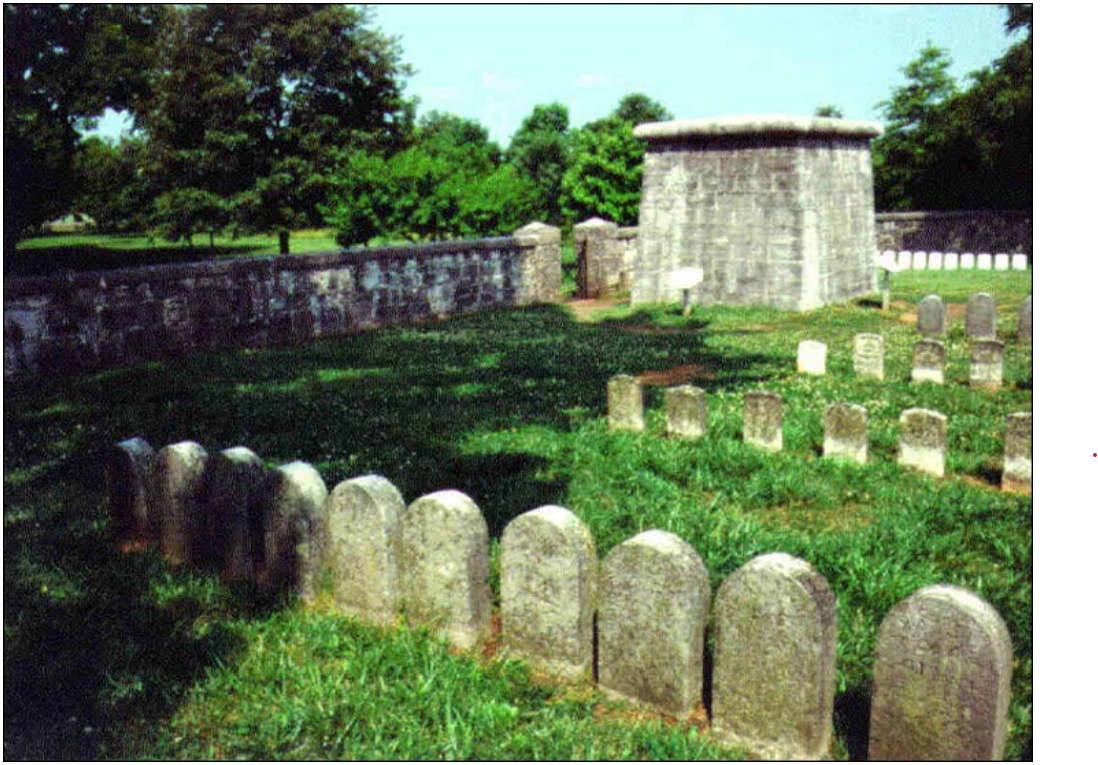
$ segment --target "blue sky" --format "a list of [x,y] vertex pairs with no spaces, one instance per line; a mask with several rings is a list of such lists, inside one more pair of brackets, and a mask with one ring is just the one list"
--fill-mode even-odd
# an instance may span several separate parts
[[[503,146],[536,104],[559,101],[568,106],[573,127],[609,114],[624,94],[639,91],[659,101],[679,119],[768,112],[810,114],[818,105],[835,104],[851,119],[881,119],[873,107],[904,81],[901,70],[929,40],[948,51],[954,62],[951,71],[959,79],[1002,54],[1011,42],[1002,29],[1006,12],[994,5],[406,5],[376,5],[373,23],[385,33],[400,38],[403,57],[417,71],[407,82],[408,93],[420,99],[419,113],[435,109],[479,120]],[[112,115],[102,121],[99,132],[116,136],[125,122]]]

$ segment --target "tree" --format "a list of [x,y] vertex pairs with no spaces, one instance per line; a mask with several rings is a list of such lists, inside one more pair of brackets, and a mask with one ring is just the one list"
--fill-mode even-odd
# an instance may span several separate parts
[[147,142],[141,137],[124,137],[116,144],[94,136],[83,139],[76,148],[73,163],[73,180],[76,190],[72,209],[91,215],[96,221],[98,231],[116,233],[141,231],[149,223],[156,191],[145,171],[147,163]]
[[609,116],[589,123],[573,137],[572,161],[562,181],[562,204],[564,221],[570,226],[595,215],[625,225],[635,225],[638,220],[645,149],[643,142],[632,134],[637,124],[673,119],[672,114],[659,103],[642,94],[627,94]]
[[839,107],[832,104],[828,104],[816,108],[814,112],[814,116],[828,118],[843,118],[844,115],[842,111]]
[[156,5],[4,4],[4,245],[11,249],[28,228],[67,211],[74,197],[73,162],[80,127],[90,127],[105,108],[126,109],[148,93],[150,74],[155,66],[157,27],[170,10]]
[[155,169],[174,189],[193,189],[219,196],[238,229],[279,232],[281,253],[289,252],[289,230],[321,221],[320,205],[329,197],[331,174],[356,149],[385,155],[405,145],[411,125],[412,104],[402,96],[403,80],[411,70],[400,62],[397,42],[369,26],[369,13],[343,5],[238,5],[191,6],[177,12],[166,29],[163,65],[155,81],[154,96],[137,111],[137,125],[149,132]]
[[529,181],[536,190],[536,200],[532,213],[538,220],[558,226],[563,218],[560,202],[562,180],[570,160],[569,133],[569,117],[567,107],[559,103],[535,106],[531,114],[524,119],[511,141],[506,154],[506,161],[515,167],[519,176]]

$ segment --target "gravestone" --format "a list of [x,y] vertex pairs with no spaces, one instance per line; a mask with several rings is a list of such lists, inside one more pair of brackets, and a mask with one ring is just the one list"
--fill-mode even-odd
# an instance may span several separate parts
[[324,515],[326,523],[322,540],[325,573],[330,577],[333,600],[338,610],[378,625],[391,625],[398,619],[400,603],[399,551],[406,508],[401,492],[390,482],[377,474],[348,479],[337,485],[327,498]]
[[783,400],[780,394],[771,392],[756,391],[746,393],[744,397],[744,442],[774,453],[781,451],[783,446]]
[[822,375],[826,374],[827,345],[823,342],[811,340],[800,341],[798,346],[797,365],[797,372],[814,375]]
[[667,389],[666,394],[667,420],[667,432],[669,436],[686,439],[696,439],[705,435],[707,424],[707,398],[704,390],[693,386],[685,385]]
[[1011,257],[1011,268],[1014,270],[1019,270],[1023,271],[1027,270],[1028,264],[1028,256],[1024,254],[1013,254]]
[[975,255],[972,253],[962,253],[960,256],[960,269],[973,269],[975,266]]
[[155,500],[158,510],[153,514],[160,519],[160,545],[165,558],[173,564],[185,564],[194,562],[196,536],[200,527],[203,510],[202,496],[206,475],[208,456],[206,451],[197,443],[189,441],[164,446],[157,454],[155,465]]
[[598,621],[598,680],[600,688],[613,698],[624,699],[680,719],[689,716],[701,700],[705,625],[710,602],[710,589],[706,566],[691,546],[672,533],[652,529],[623,542],[610,551],[600,567]]
[[936,337],[946,334],[947,326],[946,308],[943,300],[936,293],[925,297],[919,302],[917,312],[917,330],[923,337]]
[[996,338],[996,306],[994,298],[986,293],[978,293],[970,297],[966,305],[965,324],[965,333],[968,338]]
[[971,344],[970,369],[970,383],[972,387],[995,391],[999,390],[1002,384],[1004,357],[1004,344],[996,340],[974,340]]
[[501,629],[503,642],[510,651],[528,661],[533,667],[572,679],[589,678],[593,670],[593,626],[598,564],[593,537],[585,524],[567,509],[556,506],[544,506],[518,516],[506,526],[500,542]]
[[914,270],[925,270],[927,267],[927,251],[916,251],[913,253],[911,269]]
[[1020,342],[1028,343],[1032,343],[1032,332],[1033,328],[1032,309],[1032,296],[1028,296],[1020,305],[1017,329],[1018,338]]
[[1009,270],[1010,266],[1010,255],[1006,253],[998,253],[994,255],[994,270]]
[[944,256],[943,263],[944,270],[957,270],[959,263],[959,255],[955,252],[946,252]]
[[824,760],[830,755],[835,676],[837,617],[835,599],[825,579],[804,561],[782,552],[757,556],[727,578],[718,590],[713,611],[714,653],[712,676],[712,729],[717,738],[726,744],[744,746],[753,757],[769,760]]
[[159,533],[159,519],[151,516],[153,482],[155,475],[156,453],[144,438],[126,439],[114,445],[108,454],[106,476],[108,503],[114,532],[118,538],[126,540],[133,539],[144,540]]
[[930,270],[942,270],[943,266],[943,253],[938,251],[932,251],[928,253],[927,268]]
[[1006,740],[1013,650],[1007,628],[995,609],[972,592],[952,585],[936,585],[922,588],[895,606],[883,621],[877,640],[869,734],[869,759],[881,761],[985,761],[1002,759]]
[[897,265],[900,270],[907,270],[911,269],[912,263],[912,251],[902,250],[898,253],[897,260]]
[[224,576],[231,580],[258,581],[264,562],[264,538],[266,523],[268,472],[261,459],[250,449],[240,446],[223,450],[211,459],[209,484],[207,490],[206,511],[203,515],[200,536],[203,557],[220,566]]
[[323,513],[328,492],[322,477],[312,465],[301,461],[296,461],[280,466],[268,474],[267,500],[269,504],[262,516],[265,522],[263,564],[260,581],[268,591],[289,591],[306,600],[314,600],[320,584],[320,567],[323,559],[320,537],[324,524]]
[[624,374],[619,374],[611,378],[607,383],[608,405],[608,421],[610,430],[622,430],[640,432],[645,429],[644,414],[643,391],[641,383],[634,377]]
[[784,115],[749,115],[641,124],[633,132],[646,144],[639,218],[639,235],[631,298],[633,304],[679,301],[681,294],[670,281],[672,271],[690,266],[704,270],[705,280],[690,293],[694,304],[761,305],[802,311],[876,292],[872,167],[868,142],[882,130],[880,124],[838,119]]
[[404,518],[400,556],[401,590],[406,622],[411,627],[426,627],[441,632],[459,649],[469,649],[483,640],[489,633],[491,610],[491,596],[489,585],[488,529],[482,513],[472,499],[458,491],[446,490],[423,496],[409,506]]
[[831,404],[824,411],[824,439],[823,454],[825,458],[835,458],[852,460],[865,465],[868,460],[867,433],[868,423],[868,414],[865,408],[855,404],[843,402]]
[[854,372],[857,377],[863,377],[878,380],[884,380],[884,339],[881,335],[869,333],[857,333],[854,338],[853,359]]
[[902,411],[900,421],[901,427],[898,462],[938,477],[945,476],[945,456],[947,436],[947,417],[937,411],[921,408],[914,408]]
[[1006,491],[1029,494],[1032,490],[1032,412],[1016,412],[1007,417],[1004,441],[1004,466],[1002,476],[1002,489]]
[[993,259],[991,254],[987,253],[979,253],[976,257],[976,268],[979,270],[991,270],[993,266]]
[[933,340],[921,340],[914,345],[912,371],[911,378],[913,382],[930,382],[942,385],[945,381],[944,374],[946,352],[946,347],[941,341]]

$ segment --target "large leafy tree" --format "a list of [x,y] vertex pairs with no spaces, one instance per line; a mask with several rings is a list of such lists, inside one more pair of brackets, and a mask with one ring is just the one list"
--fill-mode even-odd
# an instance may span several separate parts
[[515,167],[519,176],[530,182],[536,190],[536,200],[533,212],[534,217],[544,222],[559,226],[563,219],[560,201],[563,177],[570,161],[569,113],[566,105],[556,103],[536,105],[532,112],[523,121],[513,137],[506,153],[507,162]]
[[73,161],[81,127],[90,127],[106,108],[125,110],[147,95],[157,53],[157,30],[171,9],[150,5],[4,4],[4,247],[9,248],[30,228],[68,210],[74,198]]
[[73,164],[73,180],[76,190],[73,207],[95,219],[99,232],[138,232],[147,227],[156,191],[145,171],[147,164],[147,143],[142,137],[126,136],[116,143],[93,136],[84,139],[77,147]]
[[569,226],[595,215],[625,225],[636,225],[639,213],[645,148],[643,142],[633,136],[633,129],[637,124],[670,120],[673,116],[664,106],[642,94],[627,94],[609,116],[589,123],[573,136],[572,161],[562,181],[562,203],[564,220]]
[[[280,233],[280,251],[289,252],[289,230],[321,221],[319,209],[331,190],[330,176],[351,151],[364,150],[379,154],[391,153],[406,141],[414,107],[402,94],[403,82],[411,70],[401,62],[398,43],[370,26],[369,12],[347,6],[260,4],[189,6],[175,13],[165,31],[165,59],[155,82],[154,95],[138,109],[137,125],[149,133],[154,169],[180,199],[207,200],[201,193],[217,196],[239,229]],[[173,205],[164,203],[160,207],[170,216]]]

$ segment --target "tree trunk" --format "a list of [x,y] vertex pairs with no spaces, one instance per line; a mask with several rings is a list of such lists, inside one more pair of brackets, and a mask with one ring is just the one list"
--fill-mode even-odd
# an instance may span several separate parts
[[211,252],[214,250],[215,245],[214,232],[211,230],[209,233],[209,245]]
[[286,230],[279,231],[279,255],[287,255],[290,253],[289,244],[290,232]]

